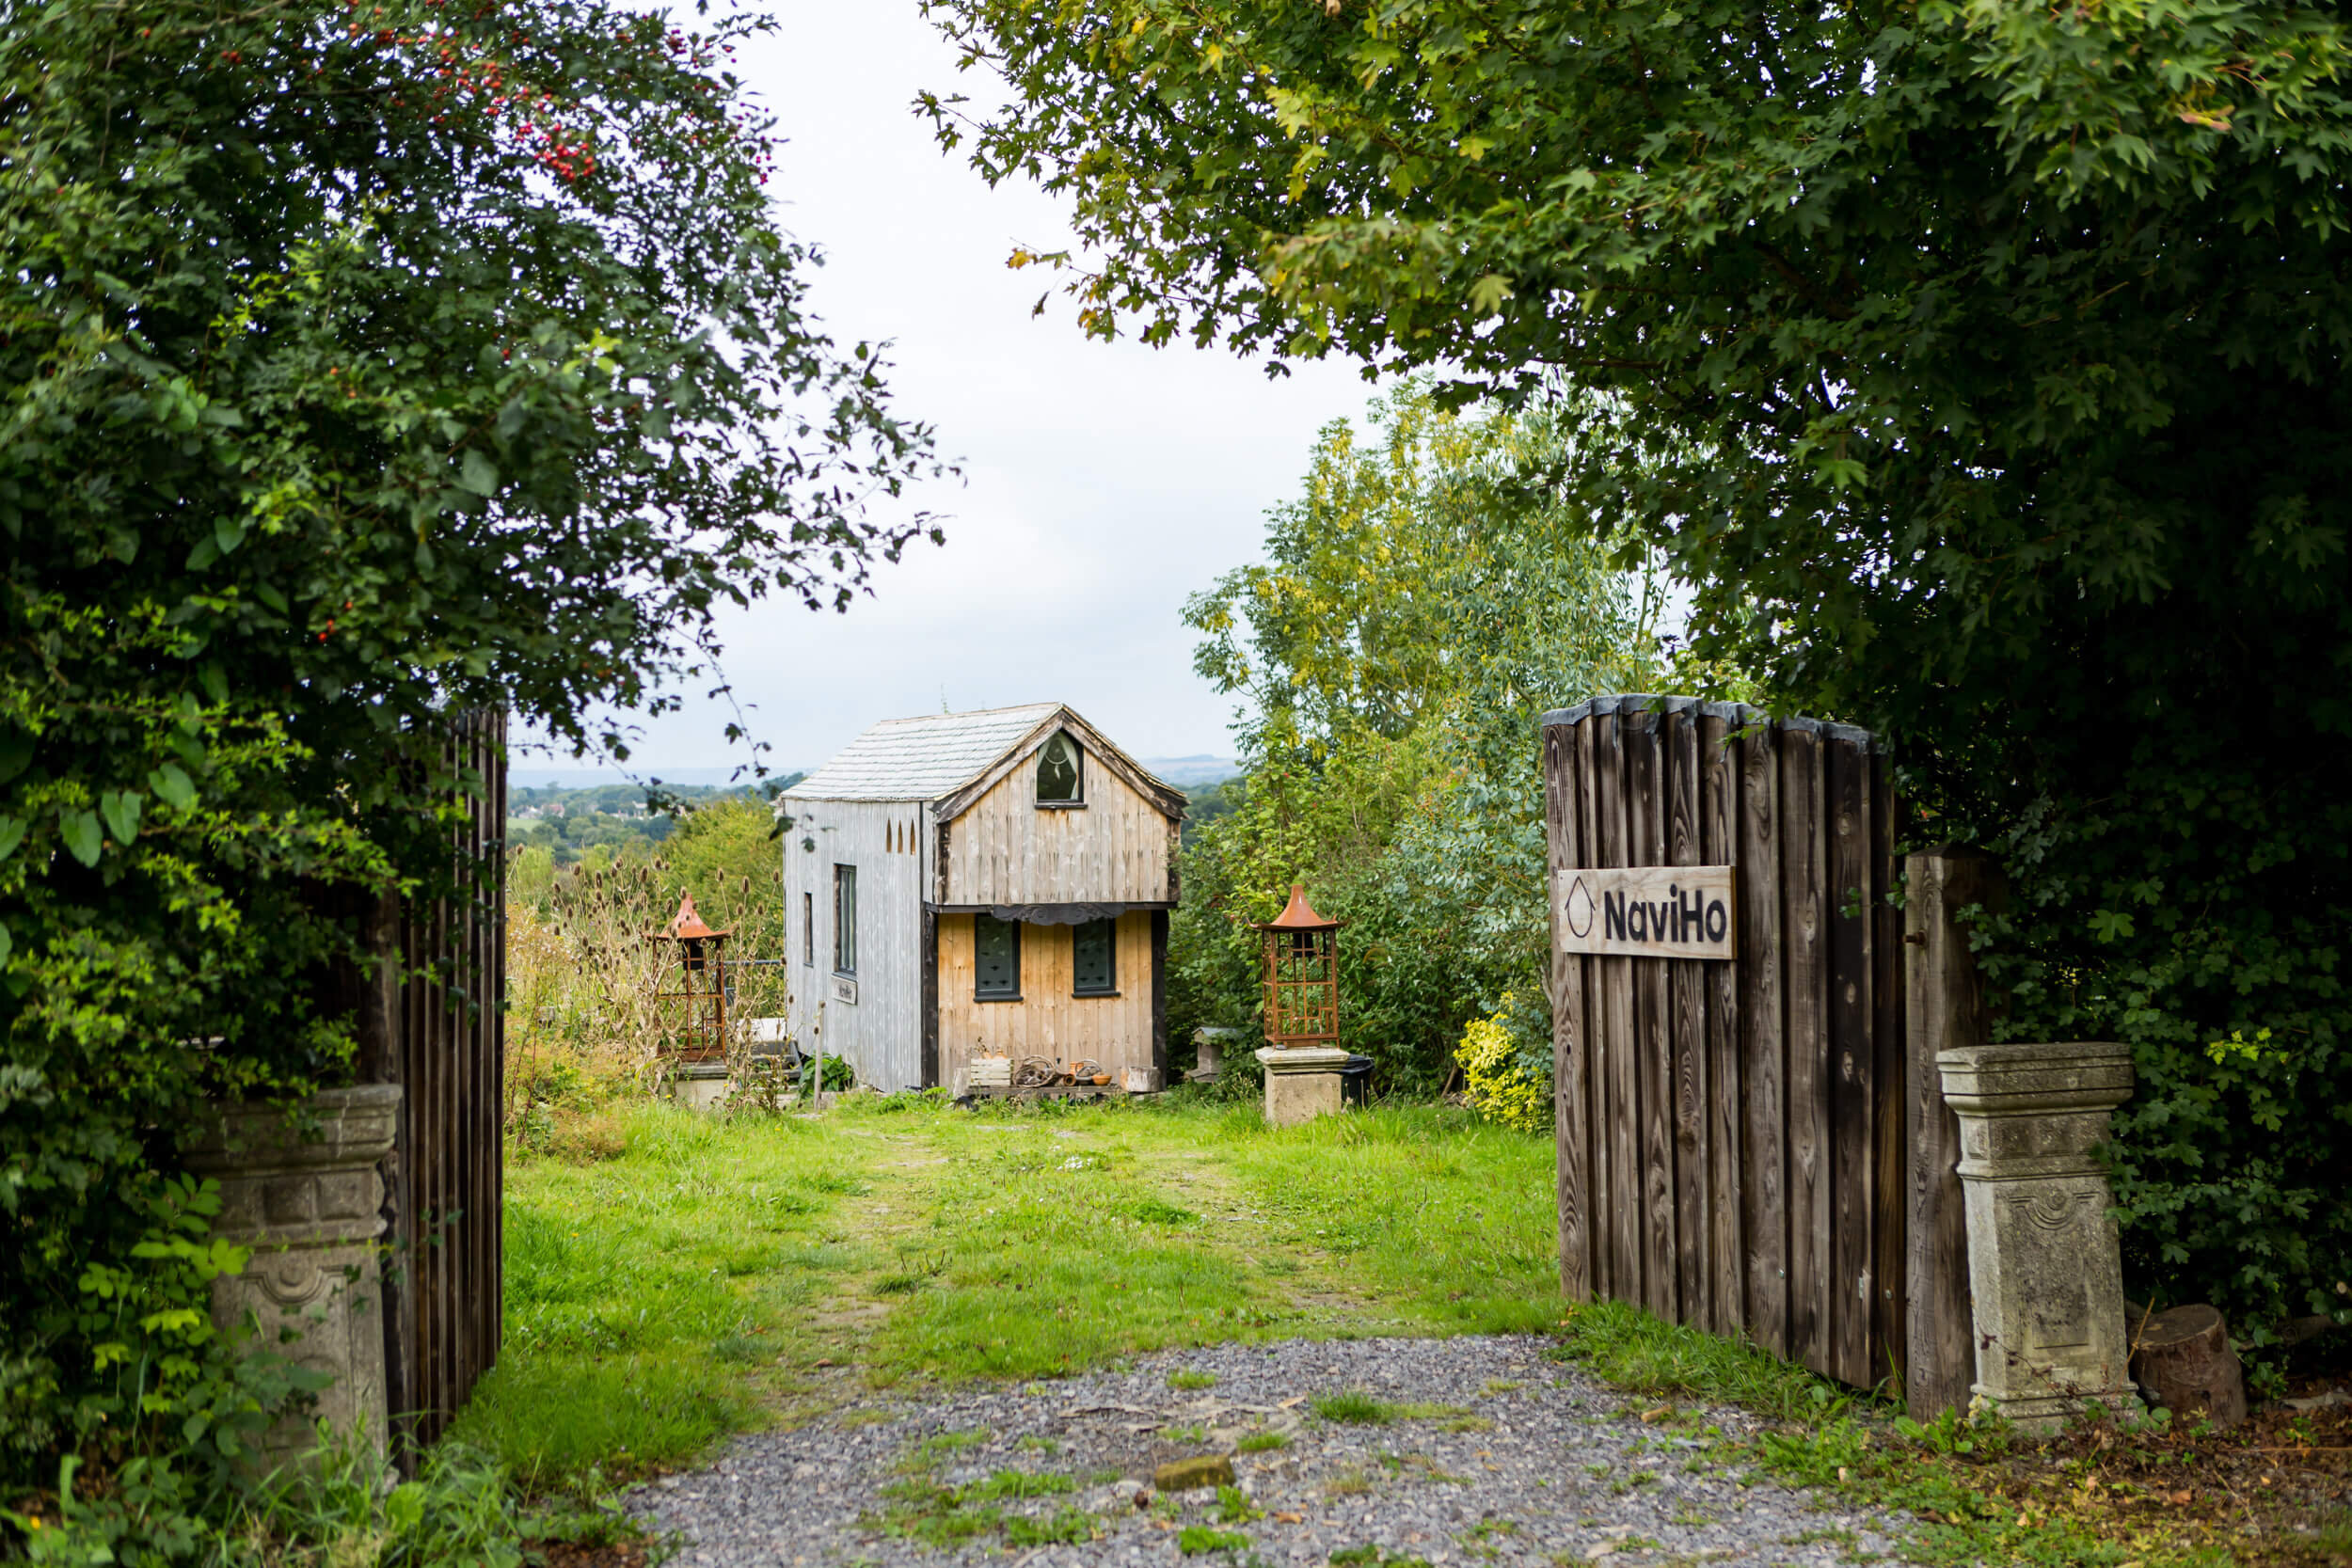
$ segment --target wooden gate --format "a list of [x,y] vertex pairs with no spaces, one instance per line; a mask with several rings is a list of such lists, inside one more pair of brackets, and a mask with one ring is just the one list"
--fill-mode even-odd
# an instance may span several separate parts
[[386,1164],[388,1235],[392,1250],[385,1270],[388,1397],[396,1433],[407,1451],[438,1438],[498,1355],[502,1307],[503,833],[506,806],[505,715],[474,712],[452,720],[446,760],[480,785],[460,795],[459,880],[453,896],[399,912],[397,989],[391,996],[386,1076],[405,1087],[397,1146]]
[[[1885,754],[1864,730],[1688,699],[1631,696],[1600,700],[1546,716],[1547,815],[1553,881],[1555,1066],[1562,1285],[1571,1299],[1622,1299],[1668,1319],[1751,1341],[1824,1374],[1866,1387],[1903,1371],[1906,1356],[1905,1048],[1901,913],[1891,906],[1895,808]],[[1583,881],[1563,872],[1640,866],[1731,868],[1723,958],[1568,951],[1599,939],[1569,936],[1562,898]],[[1652,906],[1682,953],[1701,945],[1715,917],[1683,919],[1669,901]],[[1588,902],[1576,908],[1580,927],[1593,926]]]

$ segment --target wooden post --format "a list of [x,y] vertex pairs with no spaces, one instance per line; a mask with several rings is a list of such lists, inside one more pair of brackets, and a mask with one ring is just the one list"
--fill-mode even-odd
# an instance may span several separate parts
[[[1586,1077],[1590,1053],[1584,957],[1563,951],[1555,939],[1552,946],[1549,999],[1553,1013],[1557,1202],[1561,1290],[1570,1302],[1593,1300],[1593,1207],[1591,1197],[1591,1136]],[[1574,728],[1549,728],[1545,734],[1549,865],[1552,868],[1582,865],[1585,853],[1580,800],[1586,781],[1578,765]]]
[[1991,859],[1967,849],[1940,847],[1907,856],[1906,959],[1907,988],[1906,1116],[1909,1125],[1906,1402],[1912,1418],[1928,1421],[1946,1409],[1967,1405],[1975,1369],[1963,1192],[1956,1168],[1960,1151],[1959,1119],[1945,1102],[1936,1060],[1938,1052],[1989,1042],[1989,1018],[1979,974],[1959,912],[1976,905],[1998,907],[2006,888]]

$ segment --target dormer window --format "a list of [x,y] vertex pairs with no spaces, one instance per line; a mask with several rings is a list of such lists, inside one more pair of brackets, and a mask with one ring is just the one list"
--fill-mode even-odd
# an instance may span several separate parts
[[1041,751],[1037,770],[1035,800],[1040,807],[1068,807],[1083,804],[1082,752],[1065,731],[1055,735]]

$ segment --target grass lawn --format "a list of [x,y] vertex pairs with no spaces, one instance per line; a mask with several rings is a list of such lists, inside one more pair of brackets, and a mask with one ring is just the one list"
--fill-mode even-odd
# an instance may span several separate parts
[[[2291,1544],[2338,1533],[2299,1522],[2245,1550],[2232,1486],[2185,1511],[2190,1487],[2230,1456],[2198,1434],[2090,1433],[2030,1449],[1981,1427],[1899,1430],[1892,1410],[1744,1346],[1663,1323],[1621,1305],[1569,1308],[1556,1293],[1551,1143],[1437,1106],[1374,1109],[1288,1130],[1266,1130],[1254,1109],[1171,1100],[963,1111],[923,1100],[854,1098],[821,1115],[709,1117],[643,1103],[560,1120],[546,1148],[514,1151],[507,1180],[506,1344],[453,1435],[497,1457],[530,1494],[590,1503],[633,1477],[696,1462],[730,1433],[843,1406],[873,1389],[1055,1376],[1163,1347],[1286,1337],[1526,1331],[1553,1336],[1552,1354],[1660,1403],[1640,1418],[1697,1433],[1674,1401],[1740,1403],[1781,1424],[1726,1461],[1915,1514],[1905,1555],[1925,1563],[2284,1565],[2341,1561]],[[2231,1462],[2267,1464],[2254,1447]]]
[[919,1101],[852,1099],[820,1116],[711,1117],[651,1103],[613,1109],[561,1126],[546,1151],[515,1150],[507,1184],[506,1332],[501,1361],[458,1422],[457,1437],[496,1453],[532,1489],[593,1494],[629,1476],[691,1461],[723,1435],[826,1398],[825,1367],[852,1368],[869,1387],[919,1379],[1050,1376],[1160,1347],[1275,1336],[1542,1330],[1557,1324],[1550,1143],[1437,1106],[1384,1109],[1276,1132],[1249,1106],[1106,1103],[966,1112]]

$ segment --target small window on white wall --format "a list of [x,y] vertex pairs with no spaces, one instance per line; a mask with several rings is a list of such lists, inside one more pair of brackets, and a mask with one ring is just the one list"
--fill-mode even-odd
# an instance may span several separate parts
[[857,932],[856,920],[857,899],[856,868],[850,865],[834,864],[834,972],[846,976],[854,976],[857,972]]
[[803,965],[814,966],[815,960],[813,893],[803,892]]

